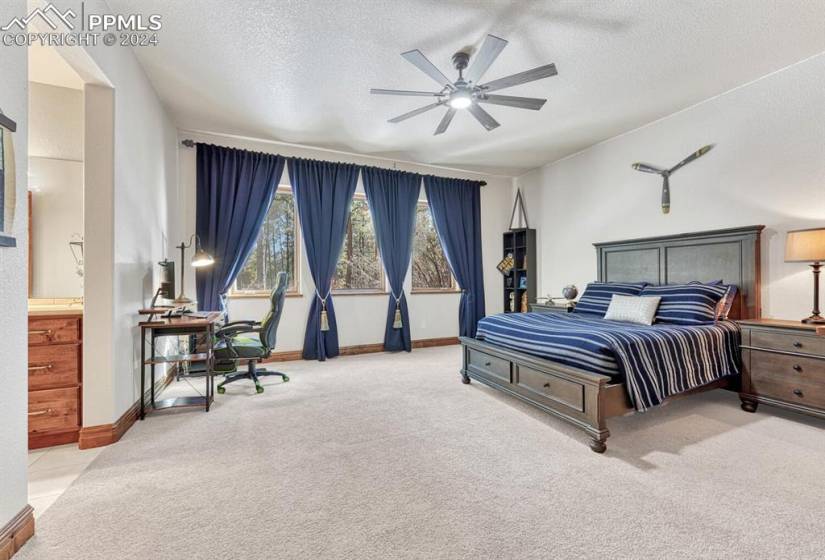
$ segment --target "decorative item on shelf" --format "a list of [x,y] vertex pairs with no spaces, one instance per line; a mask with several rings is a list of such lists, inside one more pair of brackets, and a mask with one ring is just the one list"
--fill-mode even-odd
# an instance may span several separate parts
[[514,257],[512,253],[508,253],[500,263],[498,263],[497,268],[502,274],[506,276],[511,272],[515,265]]
[[525,254],[522,260],[522,268],[525,272],[528,268],[528,258]]
[[527,277],[522,275],[519,279],[519,283],[518,288],[521,289],[526,289],[527,287]]
[[825,324],[825,318],[821,317],[819,306],[819,278],[822,261],[825,261],[825,228],[814,228],[810,229],[787,231],[785,254],[785,262],[802,262],[811,263],[814,281],[813,302],[813,308],[811,316],[801,320],[802,323]]
[[513,280],[512,276],[509,276],[505,277],[505,286],[508,288],[512,288],[513,286]]
[[16,131],[17,124],[0,110],[0,247],[16,247],[16,239],[9,234],[12,230],[16,200],[16,175],[12,133]]
[[509,295],[509,311],[514,313],[515,309],[515,292],[511,292]]
[[192,303],[192,300],[187,297],[184,292],[184,272],[185,250],[192,247],[193,241],[195,242],[195,252],[192,257],[191,262],[192,267],[197,268],[209,266],[214,263],[214,258],[202,249],[200,239],[197,234],[193,234],[188,243],[183,242],[177,247],[181,252],[181,280],[180,293],[173,303],[178,305]]
[[[521,194],[520,189],[517,189],[517,193],[511,214],[510,225],[510,230],[523,229],[529,228],[526,212],[524,208],[522,195]],[[518,208],[518,222],[514,227],[514,220],[517,217],[516,214]]]
[[669,169],[663,169],[644,163],[639,162],[632,164],[633,169],[643,172],[657,174],[663,177],[662,196],[661,203],[662,209],[662,213],[667,214],[670,210],[670,194],[669,177],[676,171],[685,165],[704,155],[712,149],[715,145],[711,144],[702,147],[674,166]]
[[578,290],[576,286],[571,284],[564,287],[562,291],[563,297],[570,301],[575,300],[578,294]]
[[526,292],[524,292],[521,297],[520,306],[520,311],[524,313],[528,312],[528,296]]

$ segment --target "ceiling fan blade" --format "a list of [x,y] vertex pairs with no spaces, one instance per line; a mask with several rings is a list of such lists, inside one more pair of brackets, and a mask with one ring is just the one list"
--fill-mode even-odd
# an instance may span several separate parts
[[509,42],[496,36],[488,34],[485,39],[479,51],[474,55],[472,63],[464,76],[465,81],[477,83],[496,59],[504,48]]
[[664,173],[665,170],[658,168],[648,164],[638,162],[633,164],[632,165],[633,169],[643,172],[649,173],[660,174]]
[[671,174],[680,168],[705,154],[713,148],[713,144],[704,146],[677,164],[669,170]]
[[498,95],[486,95],[477,99],[478,103],[486,103],[532,110],[540,110],[547,100],[545,99]]
[[434,65],[428,60],[420,50],[416,49],[402,53],[401,56],[410,62],[442,86],[447,86],[452,87],[452,82]]
[[450,107],[442,119],[433,135],[438,135],[444,133],[450,124],[456,112],[455,108]]
[[501,78],[481,85],[484,92],[489,92],[507,88],[517,85],[541,79],[553,76],[557,74],[556,66],[552,63],[547,65],[542,66],[516,74]]
[[393,123],[397,123],[407,119],[423,113],[430,110],[442,105],[441,101],[432,104],[424,106],[409,112],[388,120],[388,122]]
[[495,129],[500,125],[490,114],[473,102],[467,109],[482,125],[488,131]]
[[441,96],[440,92],[428,92],[416,91],[402,90],[382,89],[370,88],[370,94],[388,95],[411,96]]

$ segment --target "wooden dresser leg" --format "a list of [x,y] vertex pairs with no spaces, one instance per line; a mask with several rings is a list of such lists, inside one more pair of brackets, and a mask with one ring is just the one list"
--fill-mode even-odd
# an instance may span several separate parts
[[606,450],[606,444],[603,440],[595,438],[591,438],[589,445],[592,451],[596,453],[603,454]]
[[741,397],[740,396],[742,410],[747,412],[752,413],[756,412],[758,406],[758,402]]

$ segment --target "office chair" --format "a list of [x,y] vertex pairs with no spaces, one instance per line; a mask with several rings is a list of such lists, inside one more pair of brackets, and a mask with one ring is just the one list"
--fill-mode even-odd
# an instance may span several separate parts
[[[226,324],[216,332],[215,359],[214,373],[226,376],[218,386],[216,391],[220,394],[225,394],[225,385],[243,379],[249,379],[254,382],[257,394],[265,391],[259,380],[261,376],[281,376],[284,382],[288,382],[289,378],[286,374],[257,368],[257,364],[270,355],[276,344],[276,334],[284,304],[285,295],[288,285],[288,276],[286,272],[279,272],[276,279],[276,285],[271,294],[271,308],[261,322],[249,321],[235,321]],[[247,361],[247,370],[238,372],[238,366],[242,361]]]

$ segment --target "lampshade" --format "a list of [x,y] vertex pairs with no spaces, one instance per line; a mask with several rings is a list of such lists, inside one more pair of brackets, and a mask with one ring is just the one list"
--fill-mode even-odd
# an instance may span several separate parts
[[787,232],[785,255],[785,262],[818,262],[825,261],[825,228],[815,228],[811,229],[797,230]]
[[214,261],[213,257],[200,248],[194,254],[191,260],[191,265],[196,268],[212,265]]

